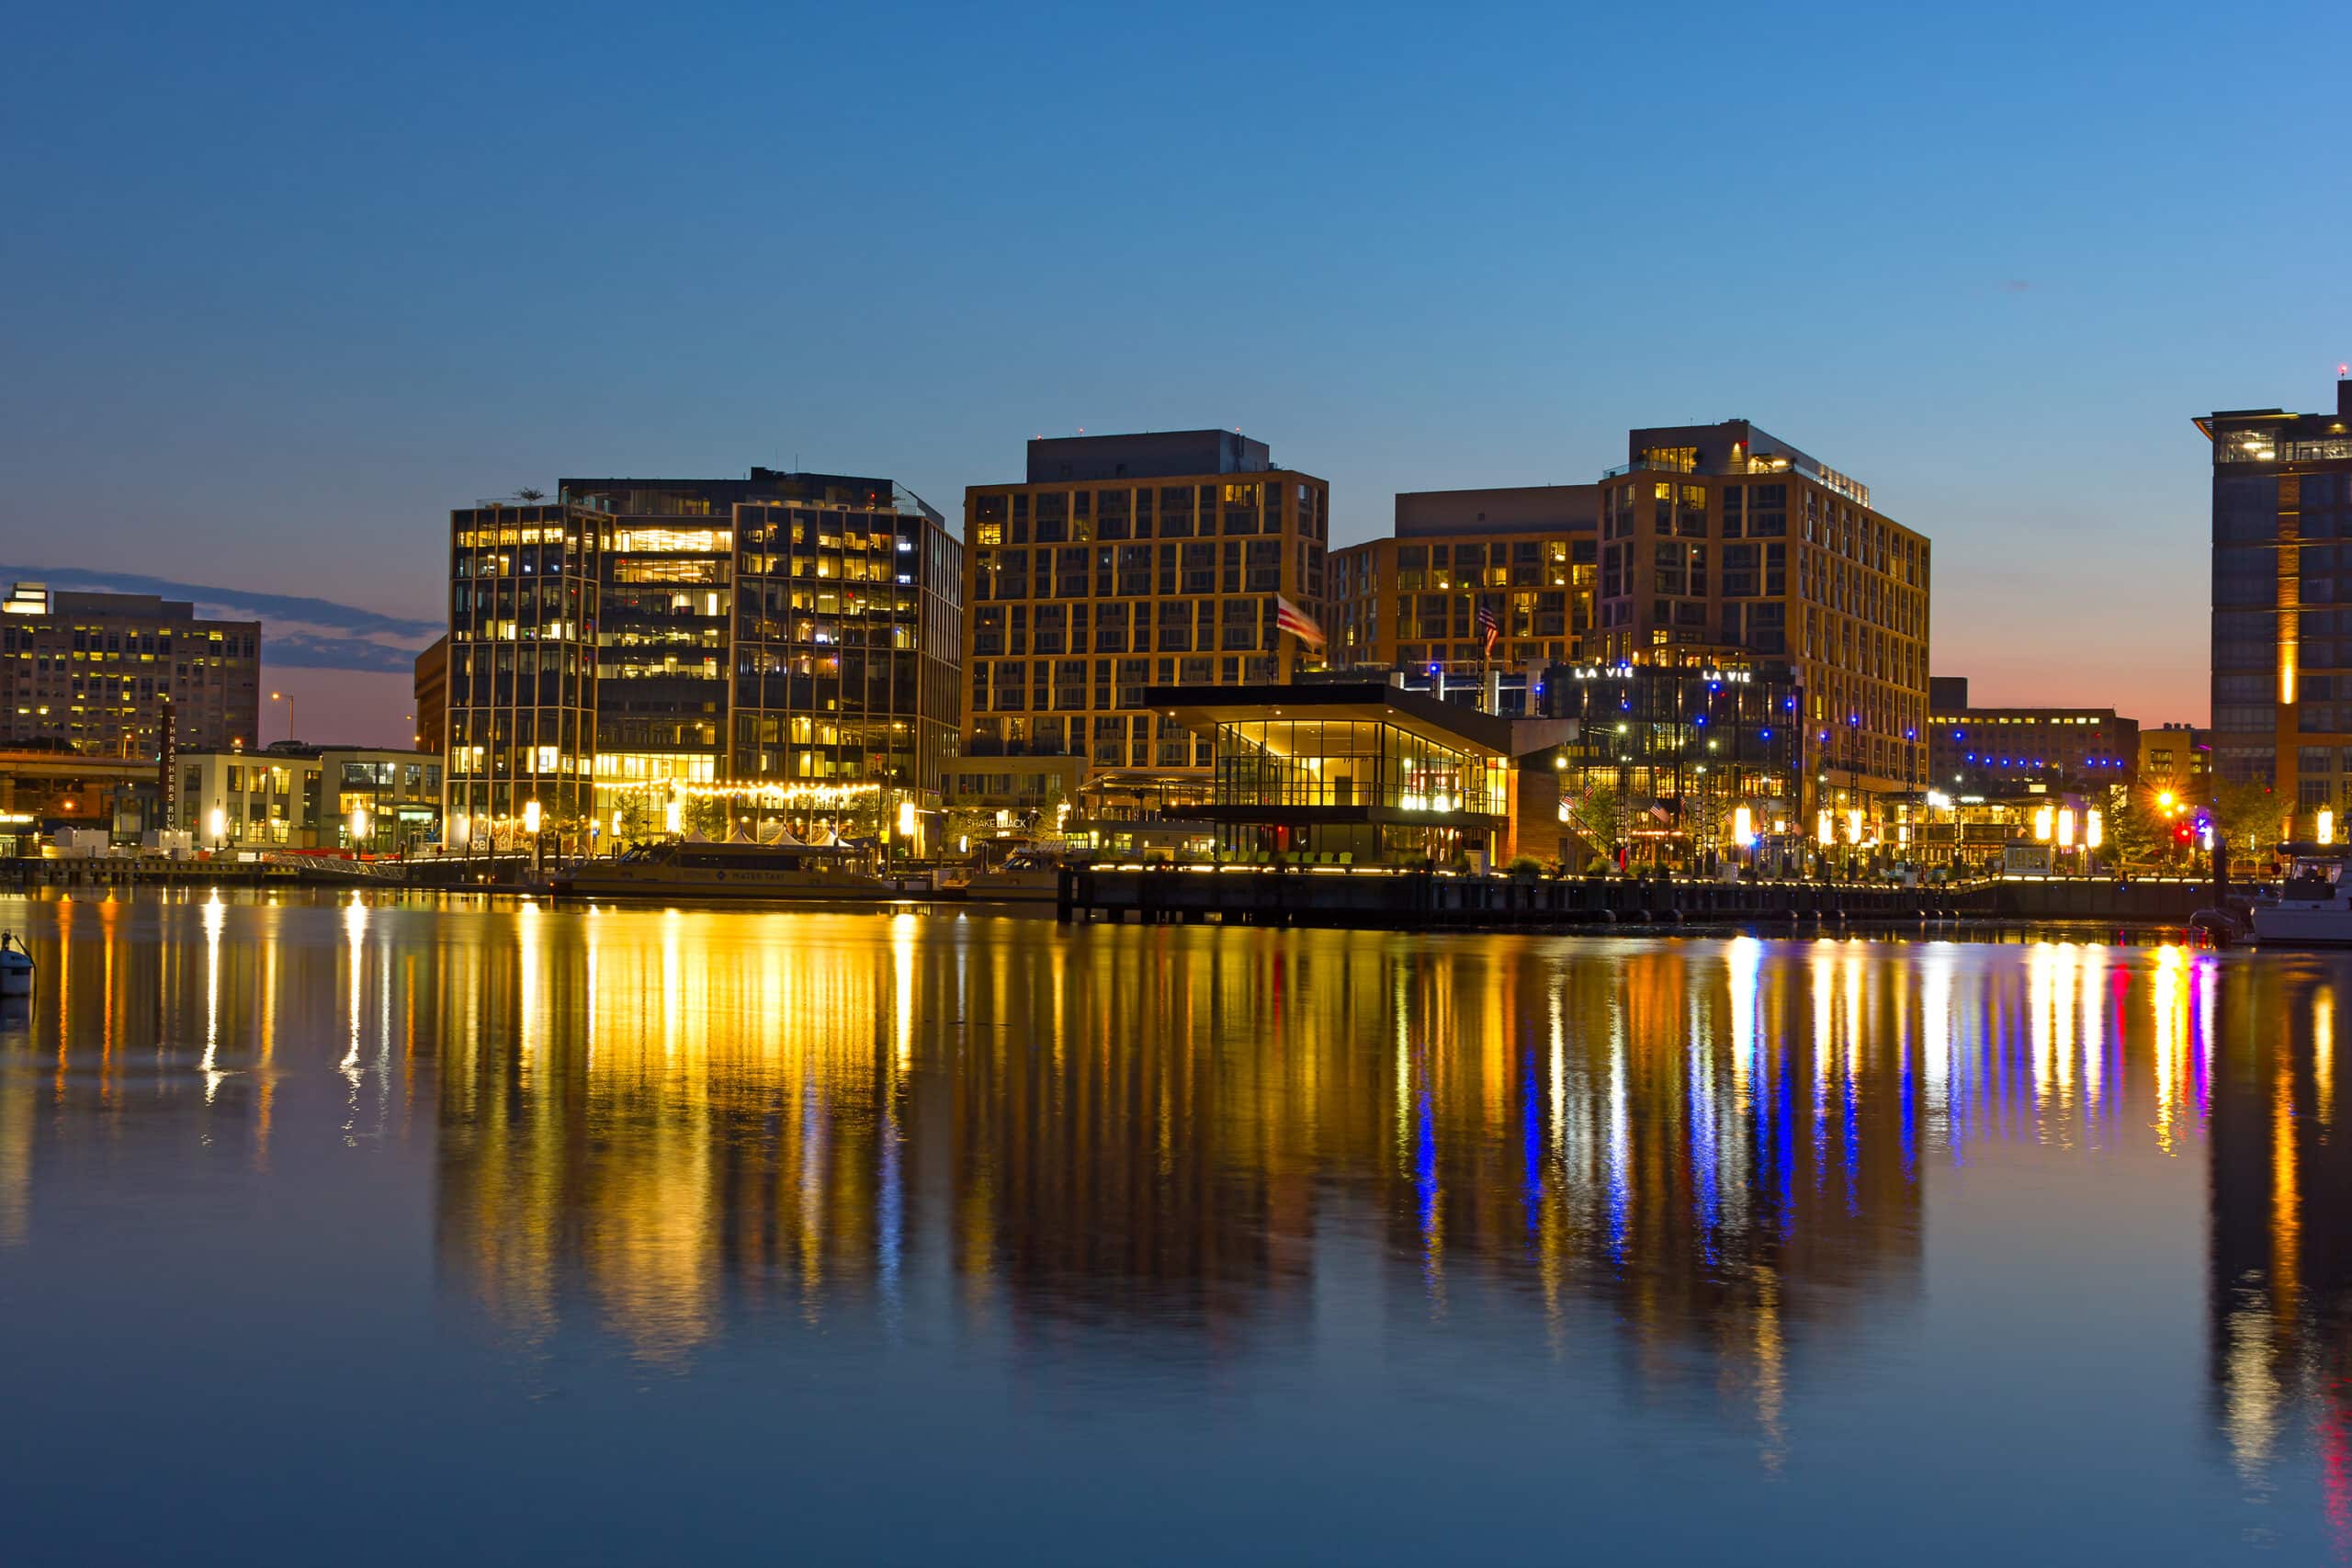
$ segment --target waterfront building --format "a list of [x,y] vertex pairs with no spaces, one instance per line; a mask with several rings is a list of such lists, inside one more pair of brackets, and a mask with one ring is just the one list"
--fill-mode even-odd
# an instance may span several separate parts
[[2109,708],[1972,705],[1966,678],[1937,677],[1930,680],[1930,783],[1945,793],[1996,793],[2038,784],[2047,788],[2104,792],[2133,782],[2141,753],[2140,726]]
[[38,582],[18,582],[0,605],[0,748],[58,741],[87,755],[154,760],[162,753],[167,708],[179,747],[251,744],[258,727],[261,625],[253,620],[218,620],[198,616],[192,603],[149,595],[52,590]]
[[1218,858],[1358,865],[1423,861],[1442,865],[1465,858],[1495,865],[1525,852],[1550,863],[1558,857],[1560,829],[1554,756],[1576,727],[1554,720],[1514,721],[1408,691],[1394,680],[1334,678],[1279,685],[1199,685],[1148,688],[1146,698],[1162,716],[1210,743],[1215,777],[1208,799],[1187,809],[1215,825]]
[[2293,413],[2276,408],[2215,412],[2194,421],[2211,442],[2211,767],[2222,781],[2270,784],[2278,801],[2281,836],[2311,838],[2319,808],[2344,809],[2352,772],[2352,378],[2339,379],[2334,413]]
[[592,842],[593,769],[595,744],[596,632],[600,590],[600,559],[613,531],[610,514],[575,502],[492,502],[450,513],[451,584],[445,814],[452,843],[582,851]]
[[1867,487],[1741,419],[1712,424],[1631,430],[1626,464],[1602,476],[1596,637],[1601,664],[1679,664],[1724,669],[1758,660],[1785,660],[1796,676],[1815,789],[1803,812],[1863,810],[1867,825],[1883,822],[1889,803],[1926,786],[1930,543],[1873,508]]
[[1583,484],[1404,492],[1395,496],[1394,535],[1331,551],[1325,623],[1332,667],[1429,668],[1461,675],[1498,666],[1522,670],[1575,661],[1592,628],[1597,567],[1599,486]]
[[413,743],[421,750],[438,754],[446,750],[447,730],[448,638],[446,634],[417,655],[413,667],[413,697],[414,705]]
[[953,800],[968,822],[991,821],[1000,811],[1023,821],[1181,814],[1210,795],[1214,745],[1147,701],[1149,686],[1276,686],[1323,662],[1319,649],[1282,626],[1284,600],[1296,612],[1323,604],[1329,497],[1325,480],[1275,465],[1266,445],[1228,430],[1032,440],[1023,482],[969,487],[966,496],[963,742]]
[[443,755],[426,750],[331,746],[281,742],[260,751],[225,750],[183,751],[176,760],[179,784],[172,826],[190,832],[199,849],[245,851],[345,851],[368,854],[409,853],[442,840]]
[[2008,783],[1977,793],[1925,792],[1917,801],[1900,803],[1891,833],[1905,860],[1922,870],[1960,874],[2093,874],[2107,867],[2107,828],[2117,807],[2113,791],[2096,786],[2078,792]]
[[612,546],[603,559],[594,762],[597,816],[630,833],[658,829],[673,801],[718,802],[728,816],[772,811],[804,823],[814,814],[865,835],[886,836],[938,810],[941,781],[955,748],[960,689],[953,660],[961,642],[962,546],[922,499],[885,479],[752,468],[745,479],[564,479],[561,495],[610,515]]
[[1755,660],[1724,666],[1638,663],[1556,666],[1545,671],[1542,712],[1576,722],[1576,733],[1558,756],[1563,821],[1574,842],[1576,871],[1603,858],[1621,867],[1645,863],[1687,869],[1737,863],[1783,874],[1803,871],[1820,849],[1869,852],[1881,846],[1866,818],[1804,808],[1807,747],[1797,712],[1802,694],[1792,670],[1784,660]]

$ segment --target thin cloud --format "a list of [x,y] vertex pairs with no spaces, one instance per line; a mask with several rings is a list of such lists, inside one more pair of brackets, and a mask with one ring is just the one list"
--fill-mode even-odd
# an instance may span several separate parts
[[393,616],[320,598],[264,593],[153,578],[139,574],[75,568],[22,566],[0,563],[0,582],[37,581],[62,591],[147,594],[191,602],[201,616],[227,619],[256,619],[264,623],[263,661],[285,667],[373,672],[408,671],[417,652],[445,629],[436,622]]

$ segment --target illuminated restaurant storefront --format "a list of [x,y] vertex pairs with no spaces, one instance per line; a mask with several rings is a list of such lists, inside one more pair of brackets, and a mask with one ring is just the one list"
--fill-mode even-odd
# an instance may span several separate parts
[[1514,791],[1510,721],[1379,682],[1151,689],[1148,698],[1161,714],[1214,741],[1212,802],[1189,813],[1216,823],[1218,858],[1245,861],[1264,858],[1355,865],[1427,861],[1442,866],[1464,857],[1500,858],[1509,854]]

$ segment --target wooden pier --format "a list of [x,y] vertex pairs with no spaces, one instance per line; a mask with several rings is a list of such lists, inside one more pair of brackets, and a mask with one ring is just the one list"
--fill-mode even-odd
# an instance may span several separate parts
[[1775,926],[1802,931],[1851,924],[1881,926],[1975,920],[2090,920],[2137,925],[2179,925],[2212,899],[2211,885],[2188,880],[2009,879],[1917,887],[1866,884],[1521,877],[1317,868],[1095,866],[1065,868],[1057,891],[1057,914],[1061,920],[1295,925],[1411,930],[1527,927],[1637,930],[1682,926]]

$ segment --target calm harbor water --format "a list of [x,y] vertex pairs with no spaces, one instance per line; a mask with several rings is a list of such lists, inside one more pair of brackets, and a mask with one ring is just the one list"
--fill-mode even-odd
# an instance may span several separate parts
[[0,901],[43,963],[40,994],[0,1013],[0,1504],[10,1562],[783,1561],[1448,1560],[1502,1552],[1570,1561],[2315,1562],[2352,1558],[2352,1188],[2334,1058],[2352,963],[2168,948],[1089,928],[986,917],[542,908],[410,898]]

